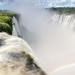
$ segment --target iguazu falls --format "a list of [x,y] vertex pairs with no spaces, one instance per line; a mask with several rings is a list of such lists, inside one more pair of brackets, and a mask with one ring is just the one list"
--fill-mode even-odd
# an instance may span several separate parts
[[36,0],[0,0],[0,75],[75,75],[75,0]]

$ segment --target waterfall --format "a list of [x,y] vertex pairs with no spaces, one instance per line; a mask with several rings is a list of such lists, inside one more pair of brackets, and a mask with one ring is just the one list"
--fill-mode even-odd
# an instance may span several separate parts
[[[34,54],[35,52],[36,57],[38,57],[40,66],[45,70],[48,75],[55,75],[59,73],[59,71],[61,75],[62,75],[62,72],[66,73],[63,75],[66,75],[67,70],[71,70],[69,68],[75,69],[73,68],[75,67],[71,67],[74,65],[75,61],[74,59],[75,55],[75,14],[62,14],[62,15],[56,12],[49,9],[50,10],[42,9],[31,9],[33,10],[25,9],[26,10],[21,9],[21,13],[20,11],[18,11],[21,15],[19,22],[18,24],[17,22],[17,27],[15,23],[15,29],[13,29],[17,32],[13,34],[16,34],[18,37],[18,35],[23,39],[30,45],[33,50]],[[18,21],[15,18],[16,22]],[[73,73],[74,74],[75,74],[74,70]],[[71,73],[67,74],[70,75],[70,74]],[[17,28],[19,29],[16,29]]]
[[12,35],[17,36],[21,35],[20,34],[19,24],[16,18],[14,16],[12,22],[13,26]]
[[[13,19],[13,35],[18,36],[23,39],[29,44],[32,49],[30,49],[32,54],[33,55],[39,59],[39,61],[36,61],[40,66],[43,70],[45,70],[48,75],[75,75],[75,14],[60,14],[57,12],[50,9],[49,10],[45,9],[43,9],[44,6],[48,4],[52,6],[63,6],[61,5],[67,6],[73,6],[75,2],[72,1],[72,0],[67,1],[69,0],[64,1],[66,0],[57,1],[59,0],[54,1],[56,0],[51,1],[49,0],[32,0],[17,0],[12,3],[13,4],[8,5],[10,8],[10,6],[13,7],[13,11],[20,13],[21,17],[19,18],[19,22],[14,16]],[[69,3],[70,1],[71,1],[71,4]],[[67,5],[65,4],[67,3]],[[49,4],[50,3],[52,4]]]
[[[20,34],[19,34],[24,40],[28,42],[28,43],[31,47],[33,51],[38,58],[41,66],[46,72],[47,73],[49,74],[47,75],[75,75],[74,68],[75,68],[74,64],[75,66],[75,59],[74,61],[75,57],[75,14],[63,14],[61,15],[57,12],[53,11],[49,9],[49,10],[39,8],[38,6],[38,2],[40,2],[40,0],[35,3],[36,1],[32,0],[34,1],[26,0],[16,0],[18,1],[14,2],[13,7],[14,7],[14,11],[19,13],[21,14],[20,25],[18,26],[19,28]],[[16,32],[18,33],[18,29]],[[74,73],[71,73],[72,72]]]
[[59,14],[55,17],[54,15],[54,18],[58,18],[56,20],[56,24],[57,22],[59,26],[60,24],[62,28],[67,31],[74,31],[75,29],[75,14],[72,14],[68,15],[64,14],[60,15]]
[[[38,11],[39,12],[35,11],[31,13],[21,14],[22,20],[20,30],[21,34],[20,34],[24,40],[28,42],[28,43],[32,48],[38,58],[39,58],[40,64],[44,70],[49,74],[47,75],[56,75],[56,74],[58,75],[59,72],[61,72],[60,74],[62,75],[62,71],[64,72],[68,71],[64,69],[69,69],[70,67],[74,69],[74,67],[72,67],[75,62],[74,58],[75,56],[74,51],[75,53],[75,14],[73,14],[65,15],[67,14],[59,15],[57,12],[44,10],[40,10]],[[69,66],[69,65],[73,65],[67,68],[61,68],[66,65]],[[73,73],[74,74],[75,74],[74,70]],[[67,73],[63,74],[66,75],[66,74]],[[70,74],[71,73],[67,74],[70,75]]]
[[0,74],[3,75],[47,75],[45,73],[39,65],[37,61],[36,62],[36,57],[35,56],[32,52],[32,50],[28,44],[22,39],[21,38],[9,35],[4,32],[1,32],[0,35]]
[[[29,38],[27,38],[28,36],[26,34],[30,34],[30,36],[31,36],[30,32],[27,31],[26,28],[22,27],[20,23],[21,20],[20,17],[16,18],[16,16],[13,17],[12,24],[13,24],[13,30],[12,31],[13,33],[12,33],[12,36],[14,36],[15,37],[16,36],[17,39],[16,40],[18,40],[18,38],[17,37],[23,38],[22,39],[24,39],[25,42],[25,45],[28,49],[27,52],[32,55],[34,61],[34,59],[37,67],[40,67],[41,69],[42,70],[42,67],[41,66],[37,56],[35,55],[34,51],[31,49],[31,47],[27,44],[28,43],[28,40]],[[36,74],[42,74],[45,75],[44,71],[41,71],[41,73],[40,73],[40,70],[39,70],[39,73],[36,73]],[[17,20],[20,19],[20,21]],[[30,73],[30,75],[33,73]],[[24,28],[23,30],[22,28]],[[23,41],[21,43],[23,43]],[[25,32],[23,33],[23,32]],[[27,43],[26,42],[27,41]],[[22,30],[21,30],[22,29]],[[13,38],[12,39],[13,39]],[[29,40],[30,41],[30,40]],[[16,41],[15,41],[16,42]],[[21,48],[20,48],[21,49]]]

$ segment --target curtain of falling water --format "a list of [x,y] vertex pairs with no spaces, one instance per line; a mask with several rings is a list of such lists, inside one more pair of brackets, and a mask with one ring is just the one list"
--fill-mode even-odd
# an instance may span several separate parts
[[12,20],[13,26],[13,28],[12,35],[17,36],[21,35],[20,34],[20,31],[19,24],[16,18],[14,16]]

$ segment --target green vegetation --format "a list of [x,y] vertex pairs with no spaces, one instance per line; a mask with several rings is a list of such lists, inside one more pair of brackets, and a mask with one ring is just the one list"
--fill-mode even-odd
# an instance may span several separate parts
[[52,7],[51,9],[54,11],[58,12],[60,14],[67,14],[67,15],[71,14],[75,14],[75,8],[73,7]]
[[12,34],[12,18],[14,15],[14,14],[8,11],[4,10],[5,11],[0,10],[0,32],[7,32],[8,34]]
[[5,23],[1,23],[0,21],[0,32],[6,32],[10,34],[12,34],[12,29],[9,24]]
[[12,26],[12,17],[8,16],[0,16],[0,22],[9,24],[10,26],[11,28]]
[[7,10],[0,10],[0,15],[3,16],[7,16],[14,17],[12,16],[16,14]]

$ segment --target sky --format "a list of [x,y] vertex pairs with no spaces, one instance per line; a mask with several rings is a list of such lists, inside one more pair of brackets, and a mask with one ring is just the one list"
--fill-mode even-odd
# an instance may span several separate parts
[[[46,6],[46,7],[58,6],[59,7],[59,6],[74,6],[75,7],[75,0],[32,0],[32,1],[30,0],[30,2],[34,2],[35,3],[35,5],[41,6],[40,7],[43,7]],[[0,9],[7,9],[7,10],[10,10],[14,8],[11,6],[16,0],[0,0]],[[27,1],[27,0],[24,0],[24,1]],[[18,0],[19,1],[19,0]],[[29,1],[29,0],[28,0]],[[9,6],[10,5],[10,6]]]
[[[0,0],[0,9],[2,10],[7,9],[5,10],[9,10],[13,9],[11,5],[15,0]],[[10,6],[9,7],[9,5],[10,5]]]

